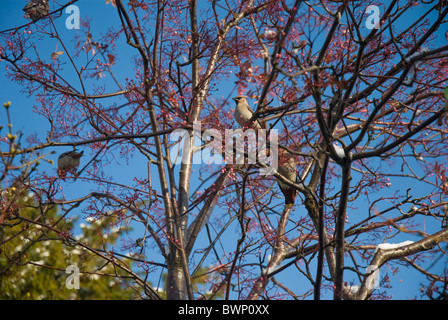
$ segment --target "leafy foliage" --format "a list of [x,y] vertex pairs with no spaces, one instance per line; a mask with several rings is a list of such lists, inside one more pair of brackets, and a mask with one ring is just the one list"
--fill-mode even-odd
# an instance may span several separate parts
[[[74,237],[80,242],[74,243],[69,239],[76,221],[72,219],[67,219],[58,214],[57,206],[37,207],[34,196],[14,187],[2,190],[3,199],[7,203],[14,197],[15,211],[12,218],[3,224],[0,230],[0,299],[49,299],[53,300],[78,299],[131,299],[139,296],[128,287],[128,281],[123,272],[119,272],[108,262],[79,244],[91,244],[98,248],[107,247],[115,244],[118,238],[125,230],[109,230],[113,220],[107,218],[90,223],[81,225],[81,233]],[[66,273],[67,266],[78,266],[80,273],[80,284],[79,289],[69,289],[66,285],[67,279],[71,273]],[[41,217],[51,228],[36,223]]]

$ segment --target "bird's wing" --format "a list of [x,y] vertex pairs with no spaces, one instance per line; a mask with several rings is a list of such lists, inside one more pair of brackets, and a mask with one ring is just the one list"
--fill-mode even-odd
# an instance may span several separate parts
[[248,110],[253,114],[255,113],[253,109],[252,110],[251,106],[247,105]]

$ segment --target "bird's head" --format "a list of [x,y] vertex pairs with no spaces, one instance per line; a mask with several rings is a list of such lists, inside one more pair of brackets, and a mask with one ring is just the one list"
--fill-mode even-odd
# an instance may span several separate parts
[[240,95],[233,98],[233,99],[238,105],[238,102],[243,101],[245,101],[248,97],[244,95]]
[[76,159],[82,157],[83,155],[83,153],[84,151],[77,152],[75,149],[71,154],[72,157]]
[[74,151],[70,151],[62,153],[59,157],[59,159],[65,158],[66,157],[70,157],[74,159],[78,159],[82,157],[84,151],[77,152],[76,150],[72,150]]

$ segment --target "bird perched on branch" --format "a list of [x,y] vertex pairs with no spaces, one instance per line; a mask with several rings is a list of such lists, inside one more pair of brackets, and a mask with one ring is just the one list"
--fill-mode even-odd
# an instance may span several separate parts
[[254,123],[249,123],[250,120],[254,113],[253,109],[249,105],[246,99],[247,97],[243,95],[238,96],[233,98],[236,104],[234,115],[235,119],[239,125],[243,127],[247,127],[255,129],[265,129],[266,127],[264,123],[261,123],[257,118]]
[[80,159],[83,155],[84,151],[78,152],[76,150],[63,153],[59,156],[58,161],[58,176],[61,178],[65,178],[66,174],[66,173],[72,171],[75,175],[76,173],[76,169],[80,164]]
[[49,5],[47,0],[32,0],[28,2],[28,3],[23,9],[28,17],[34,21],[36,21],[44,17],[48,14],[50,10]]
[[[277,172],[289,180],[293,182],[297,182],[297,174],[296,170],[297,164],[295,159],[293,155],[286,153],[283,149],[279,149],[279,156],[278,167]],[[294,205],[295,200],[297,193],[297,189],[281,181],[277,177],[277,182],[285,198],[285,205],[289,207]]]
[[[236,104],[234,115],[236,122],[242,127],[251,128],[257,130],[262,129],[266,129],[266,123],[262,122],[257,119],[253,122],[250,122],[254,112],[246,100],[247,96],[240,95],[233,98]],[[270,155],[270,148],[266,147],[266,142],[262,145],[258,145],[258,153],[262,150],[266,150],[266,156],[269,157]],[[257,131],[257,139],[264,139],[259,136]]]
[[[258,118],[254,123],[249,123],[254,113],[247,101],[245,96],[241,95],[233,98],[236,103],[236,106],[234,114],[235,119],[240,126],[245,127],[249,127],[255,129],[266,129],[266,124],[259,121]],[[294,157],[286,152],[281,148],[278,153],[279,157],[277,172],[294,183],[297,179],[296,169],[297,165]],[[296,189],[281,181],[277,177],[277,181],[282,192],[284,194],[286,206],[293,206],[297,193]],[[268,148],[266,155],[270,157],[270,151]]]

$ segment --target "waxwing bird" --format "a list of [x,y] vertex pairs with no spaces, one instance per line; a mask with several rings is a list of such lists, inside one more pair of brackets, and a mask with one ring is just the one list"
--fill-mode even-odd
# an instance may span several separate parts
[[28,2],[28,3],[23,9],[28,17],[34,21],[36,21],[42,18],[48,14],[50,10],[48,2],[48,0],[32,0]]
[[254,113],[254,112],[249,105],[246,99],[248,97],[241,95],[240,96],[234,97],[233,100],[235,101],[236,105],[235,109],[234,114],[235,119],[240,126],[243,127],[249,127],[255,129],[265,129],[265,125],[263,124],[257,119],[254,123],[250,124],[249,121]]
[[76,173],[76,169],[80,164],[80,159],[83,155],[84,151],[78,152],[76,150],[63,153],[59,156],[58,161],[58,176],[61,178],[65,178],[67,172],[70,171],[74,171],[74,173]]
[[[251,128],[257,130],[262,129],[266,129],[266,123],[262,122],[257,119],[255,122],[249,123],[254,113],[253,109],[249,105],[246,99],[248,97],[241,95],[233,98],[236,104],[234,115],[236,122],[242,127]],[[266,148],[266,156],[269,157],[270,155],[270,149],[265,146],[257,146],[260,148]],[[258,132],[257,135],[258,138]]]
[[[280,149],[279,152],[279,159],[277,172],[289,180],[293,182],[297,182],[297,174],[296,169],[297,165],[294,156],[288,154]],[[290,206],[294,205],[295,199],[297,195],[297,189],[281,181],[277,177],[277,182],[285,198],[285,205]]]

